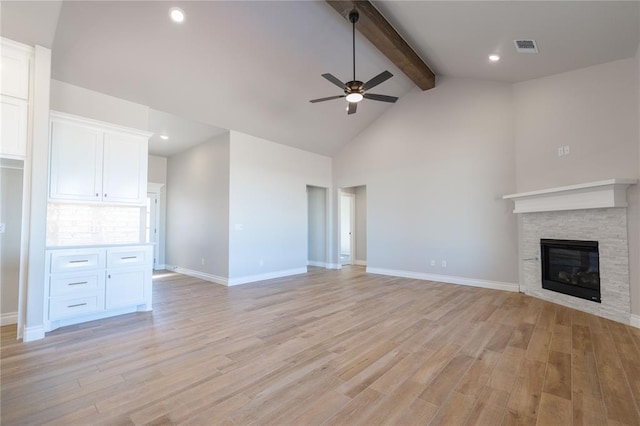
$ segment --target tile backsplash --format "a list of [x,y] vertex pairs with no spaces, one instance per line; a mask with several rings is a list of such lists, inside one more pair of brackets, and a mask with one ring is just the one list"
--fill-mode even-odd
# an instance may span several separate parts
[[142,214],[145,208],[121,206],[108,206],[60,203],[49,203],[47,209],[47,239],[46,243],[48,247],[82,245],[114,244],[123,243],[139,243],[143,239],[141,230],[145,227],[142,221]]

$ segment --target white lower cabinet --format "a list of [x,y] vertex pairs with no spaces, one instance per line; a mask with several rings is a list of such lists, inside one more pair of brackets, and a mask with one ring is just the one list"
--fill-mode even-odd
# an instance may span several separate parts
[[46,313],[46,332],[64,326],[134,311],[150,311],[152,306],[152,280],[153,248],[149,245],[142,246],[125,246],[98,248],[66,249],[52,249],[47,251],[46,264],[48,279]]

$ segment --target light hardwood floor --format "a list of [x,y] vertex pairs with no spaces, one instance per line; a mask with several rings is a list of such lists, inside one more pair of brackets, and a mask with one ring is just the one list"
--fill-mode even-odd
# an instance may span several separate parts
[[1,424],[33,424],[239,424],[308,425],[321,424],[458,424],[503,425],[640,424],[640,330],[516,293],[365,274],[360,267],[348,267],[338,272],[313,268],[305,275],[230,288],[171,273],[154,280],[154,313],[138,313],[55,330],[43,340],[26,344],[14,341],[15,327],[2,327],[1,370]]

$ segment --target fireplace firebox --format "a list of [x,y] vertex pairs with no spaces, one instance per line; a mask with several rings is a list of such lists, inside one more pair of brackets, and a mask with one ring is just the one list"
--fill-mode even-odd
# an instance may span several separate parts
[[542,288],[601,303],[598,241],[585,241],[541,239]]

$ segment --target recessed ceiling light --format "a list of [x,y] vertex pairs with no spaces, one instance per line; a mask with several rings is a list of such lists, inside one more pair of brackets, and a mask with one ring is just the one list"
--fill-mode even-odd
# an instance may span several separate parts
[[500,56],[493,54],[491,55],[489,55],[489,60],[493,62],[496,62],[500,60]]
[[170,138],[166,135],[160,135],[160,138],[164,140],[168,140]]
[[351,103],[356,102],[356,103],[361,101],[363,99],[363,95],[360,93],[351,93],[346,96],[346,100]]
[[183,22],[185,18],[185,14],[183,10],[177,7],[174,7],[170,9],[170,17],[172,21],[177,23],[181,23]]

